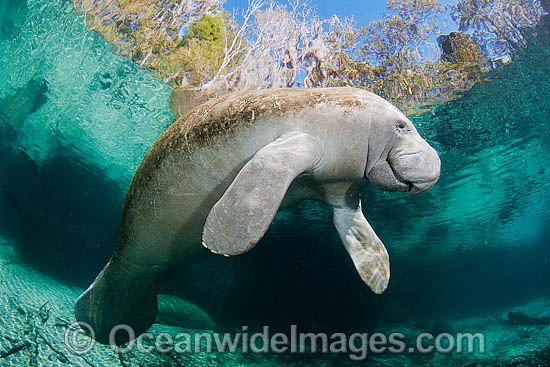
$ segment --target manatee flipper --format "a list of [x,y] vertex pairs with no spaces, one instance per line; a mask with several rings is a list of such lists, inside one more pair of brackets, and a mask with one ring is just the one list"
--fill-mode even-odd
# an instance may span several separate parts
[[189,329],[212,330],[216,328],[216,324],[206,312],[198,306],[188,301],[173,295],[160,294],[157,296],[158,306],[157,323],[175,326],[178,326]]
[[361,209],[361,202],[359,201],[356,207],[352,207],[334,208],[333,220],[342,241],[354,263],[355,266],[361,278],[369,287],[374,293],[379,294],[383,293],[388,285],[390,274],[389,256],[385,247],[372,228],[364,216]]
[[220,199],[213,207],[207,217],[203,231],[202,240],[202,245],[215,253],[231,256],[248,252],[263,237],[278,210],[287,190],[294,179],[301,174],[313,171],[320,161],[321,153],[321,145],[317,138],[301,132],[293,131],[283,135],[257,152],[244,166]]

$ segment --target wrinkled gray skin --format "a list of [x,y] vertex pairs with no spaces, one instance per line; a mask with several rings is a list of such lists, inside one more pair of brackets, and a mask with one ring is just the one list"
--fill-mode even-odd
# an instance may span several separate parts
[[[157,141],[148,153],[137,171],[126,198],[116,247],[112,258],[89,288],[81,296],[74,307],[77,320],[92,325],[97,341],[109,343],[109,332],[116,324],[127,324],[133,327],[137,335],[151,327],[157,312],[157,280],[167,267],[182,262],[205,247],[215,253],[230,256],[247,252],[262,238],[278,210],[305,199],[319,200],[333,206],[335,227],[361,278],[376,294],[386,290],[390,274],[388,253],[363,215],[359,195],[361,188],[370,182],[379,189],[415,194],[425,191],[437,181],[440,171],[440,160],[435,150],[421,138],[414,126],[398,109],[374,94],[353,88],[289,89],[242,92],[207,102],[173,124]],[[113,343],[120,344],[128,341],[128,336],[118,334]]]

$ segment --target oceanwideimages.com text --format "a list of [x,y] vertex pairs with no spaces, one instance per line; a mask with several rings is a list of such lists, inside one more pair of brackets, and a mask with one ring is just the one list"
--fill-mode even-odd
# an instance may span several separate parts
[[[203,332],[184,332],[173,335],[168,333],[146,333],[136,336],[134,330],[129,325],[118,325],[111,330],[109,339],[113,349],[118,353],[138,352],[143,353],[157,352],[162,353],[318,353],[347,354],[352,361],[363,361],[371,354],[392,353],[390,354],[417,353],[425,354],[434,353],[448,354],[453,353],[485,353],[485,336],[480,333],[442,333],[437,335],[422,333],[411,338],[402,333],[330,333],[320,333],[306,332],[299,330],[297,325],[291,325],[287,332],[276,332],[272,333],[269,326],[264,326],[261,331],[251,332],[247,326],[243,326],[239,332],[229,333]],[[94,348],[93,331],[88,324],[76,323],[65,332],[65,345],[70,352],[81,355],[89,352]],[[114,346],[119,333],[124,333],[132,340],[123,346]],[[84,329],[92,338],[85,336]]]

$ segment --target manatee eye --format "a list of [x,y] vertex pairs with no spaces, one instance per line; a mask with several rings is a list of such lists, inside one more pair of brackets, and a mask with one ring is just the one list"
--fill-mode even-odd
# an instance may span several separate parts
[[396,129],[403,131],[405,131],[407,126],[405,122],[398,122],[396,125]]

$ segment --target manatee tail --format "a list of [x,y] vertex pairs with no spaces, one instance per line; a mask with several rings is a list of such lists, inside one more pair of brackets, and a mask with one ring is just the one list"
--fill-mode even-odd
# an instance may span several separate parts
[[[151,269],[147,273],[144,268],[133,265],[118,258],[113,257],[103,269],[91,285],[78,299],[75,305],[75,317],[78,322],[88,324],[92,330],[94,339],[103,344],[112,344],[121,345],[142,334],[154,323],[157,313],[158,272]],[[135,335],[130,335],[127,330],[120,329],[111,336],[111,332],[117,325],[126,325],[131,327]]]

